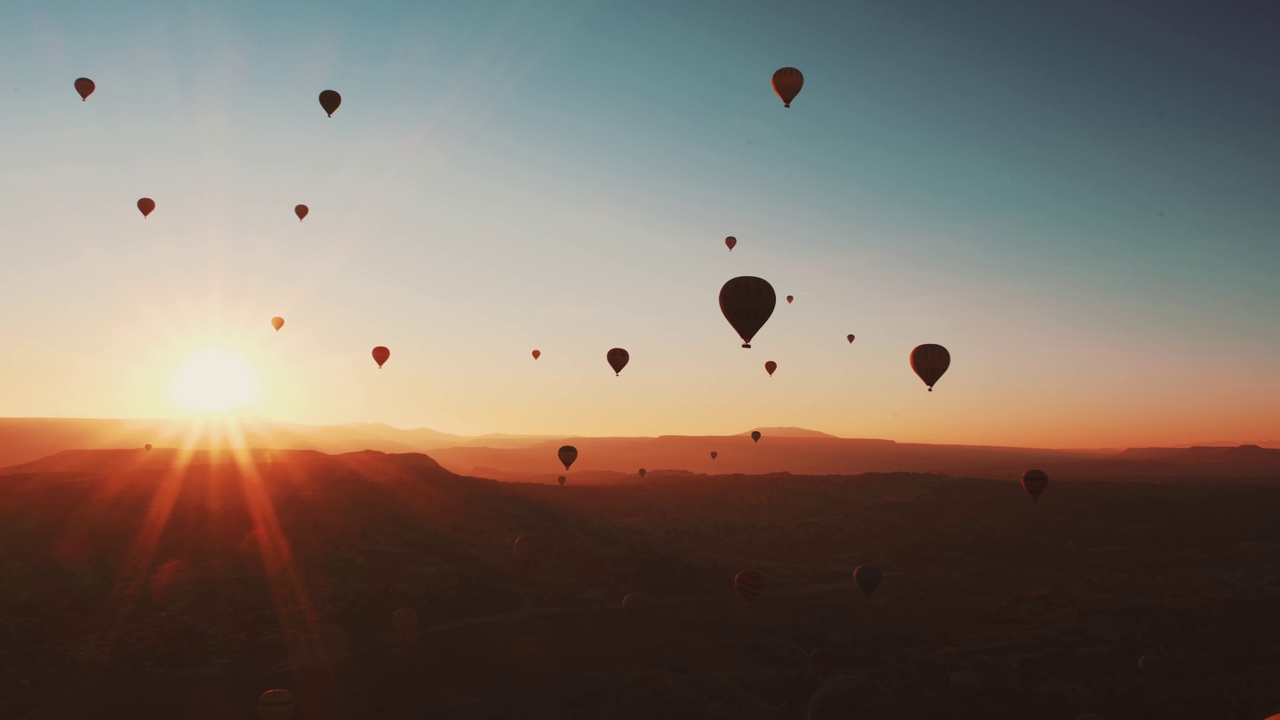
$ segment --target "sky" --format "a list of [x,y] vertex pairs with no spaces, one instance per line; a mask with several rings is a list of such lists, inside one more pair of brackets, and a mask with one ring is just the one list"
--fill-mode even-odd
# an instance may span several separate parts
[[[1280,284],[1280,138],[1280,6],[1159,1],[659,2],[34,2],[6,4],[0,39],[0,416],[152,418],[189,416],[182,391],[225,397],[245,389],[192,380],[186,361],[214,347],[252,369],[257,399],[234,412],[296,423],[376,422],[454,432],[601,435],[722,434],[782,425],[898,441],[1058,447],[1116,447],[1280,439]],[[774,314],[746,351],[716,303],[721,284],[739,274],[765,277],[780,295]],[[931,394],[909,368],[908,353],[922,342],[946,345],[953,363]],[[770,75],[784,65],[801,69],[806,84],[788,110],[770,89]],[[616,377],[604,359],[610,347],[627,348],[631,363]],[[337,89],[344,101],[330,119],[316,101],[320,90]],[[85,103],[72,87],[81,75],[98,85]],[[382,370],[369,355],[375,344],[392,350]],[[134,203],[151,196],[158,209],[144,220]]]

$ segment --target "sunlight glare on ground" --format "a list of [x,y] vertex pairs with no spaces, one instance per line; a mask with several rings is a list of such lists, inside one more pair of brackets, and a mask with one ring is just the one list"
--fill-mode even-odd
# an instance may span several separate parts
[[198,351],[185,359],[172,377],[171,390],[173,402],[180,407],[196,411],[219,412],[231,410],[254,402],[258,398],[260,383],[258,376],[243,353],[215,347]]

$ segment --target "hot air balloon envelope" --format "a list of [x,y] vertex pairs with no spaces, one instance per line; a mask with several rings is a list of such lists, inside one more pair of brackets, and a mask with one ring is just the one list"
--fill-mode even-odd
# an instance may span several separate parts
[[787,303],[790,304],[793,302],[794,298],[793,296],[789,295],[786,298]]
[[762,573],[754,570],[745,570],[736,574],[734,578],[734,587],[747,603],[749,607],[762,591],[765,584],[765,579]]
[[731,252],[737,243],[736,237],[732,236],[725,237],[725,244]]
[[789,108],[791,102],[802,89],[804,80],[802,73],[798,69],[791,67],[783,67],[774,73],[771,84],[775,92],[784,103],[784,107]]
[[722,287],[719,297],[719,304],[725,318],[742,339],[744,348],[750,348],[750,342],[768,320],[776,305],[776,295],[772,286],[766,281],[760,278],[751,276],[740,276],[727,281]]
[[290,691],[282,689],[273,689],[262,693],[257,702],[257,712],[260,720],[288,720],[292,715],[296,706],[296,702],[294,696]]
[[714,451],[713,450],[710,454],[711,459],[714,460],[718,457],[718,452]]
[[300,204],[295,206],[295,213],[298,218],[300,222],[307,216],[309,212],[309,208],[304,204]]
[[880,571],[877,568],[867,565],[856,567],[853,573],[853,578],[858,587],[869,597],[880,585],[882,578]]
[[338,92],[331,90],[325,90],[320,93],[319,98],[319,102],[329,117],[337,110],[341,103],[342,99]]
[[761,437],[760,431],[754,431],[751,433],[751,437],[753,440],[753,442],[757,442]]
[[853,343],[855,339],[855,335],[854,334],[851,334],[847,335],[847,341],[851,344]]
[[1021,483],[1026,492],[1031,495],[1033,501],[1037,501],[1039,496],[1046,490],[1049,479],[1046,473],[1037,469],[1032,469],[1025,472],[1021,479]]
[[383,346],[377,346],[372,351],[372,356],[380,369],[383,365],[389,359],[390,353],[389,349]]
[[81,77],[74,81],[74,85],[77,92],[81,97],[82,101],[87,100],[87,97],[93,93],[96,87],[95,83],[90,79]]
[[563,486],[566,482],[567,479],[566,476],[561,475],[562,476],[559,476],[557,482],[558,480],[559,485]]
[[526,562],[530,561],[540,552],[540,541],[536,535],[531,534],[519,536],[515,542],[515,549],[520,558]]
[[777,367],[777,363],[773,361],[767,361],[765,364],[765,368],[767,372],[770,376],[776,371]]
[[283,318],[277,316],[272,318],[271,323],[274,328],[277,332],[281,329],[284,323],[285,322]]
[[615,374],[619,375],[621,370],[629,363],[629,354],[625,349],[619,348],[613,348],[608,351],[607,358],[609,365],[615,370]]
[[144,445],[144,450],[148,452],[152,450],[153,446],[149,443]]
[[540,356],[541,354],[540,350],[536,349],[532,351],[532,355],[533,359],[537,360]]
[[137,201],[137,207],[146,219],[154,210],[156,206],[155,201],[149,198],[142,198]]
[[913,349],[910,356],[910,363],[913,370],[932,392],[932,388],[949,367],[950,359],[949,353],[945,347],[935,344],[923,344]]
[[578,455],[576,447],[567,445],[560,447],[557,454],[559,459],[568,471],[573,463],[574,463]]

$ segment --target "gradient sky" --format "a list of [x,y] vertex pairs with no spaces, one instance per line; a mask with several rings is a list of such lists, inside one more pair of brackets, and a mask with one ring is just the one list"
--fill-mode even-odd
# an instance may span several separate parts
[[[0,416],[176,417],[168,381],[185,356],[214,345],[245,353],[261,377],[262,399],[243,413],[305,423],[379,422],[463,433],[630,435],[735,433],[757,426],[798,425],[850,437],[1052,447],[1108,447],[1280,439],[1280,232],[1280,7],[1274,3],[1130,2],[712,2],[104,2],[8,3],[0,23],[0,268]],[[750,273],[769,279],[784,301],[747,351],[721,315],[715,298],[726,279]],[[951,349],[952,367],[930,394],[906,362],[912,346],[931,341]],[[805,87],[788,111],[770,90],[770,74],[788,64],[805,72]],[[328,119],[315,98],[326,87],[341,91],[344,105]],[[632,363],[616,378],[604,358],[614,345],[629,349]],[[71,83],[83,74],[98,91],[82,104]],[[380,372],[368,354],[379,343],[393,352]],[[144,195],[159,205],[145,221],[133,204]],[[291,212],[298,202],[312,210],[303,224]]]

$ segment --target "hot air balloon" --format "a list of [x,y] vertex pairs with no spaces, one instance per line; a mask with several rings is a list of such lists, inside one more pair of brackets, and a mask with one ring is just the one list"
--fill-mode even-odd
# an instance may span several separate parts
[[776,371],[777,367],[777,363],[773,361],[767,361],[765,364],[765,368],[770,377]]
[[713,450],[710,454],[711,459],[714,461],[718,456],[718,452],[714,451]]
[[565,484],[567,479],[566,476],[560,475],[557,480],[559,484],[559,485],[563,486]]
[[577,447],[566,445],[558,449],[558,457],[564,466],[566,470],[569,470],[571,465],[574,463],[578,455]]
[[734,587],[750,607],[763,590],[765,579],[762,573],[754,570],[745,570],[736,574],[733,581]]
[[625,596],[622,603],[624,611],[635,621],[639,621],[644,619],[649,615],[652,606],[652,602],[648,596],[641,592],[632,592]]
[[155,210],[156,204],[154,200],[145,197],[137,200],[137,206],[138,208],[145,218]]
[[620,371],[626,366],[629,361],[629,354],[625,349],[619,348],[613,348],[608,351],[607,356],[608,363],[615,371],[615,375],[620,375]]
[[392,620],[393,625],[400,639],[406,641],[412,641],[417,637],[419,628],[419,616],[416,610],[409,608],[400,608],[393,613]]
[[847,341],[851,344],[853,343],[855,339],[855,335],[853,334],[848,334],[847,337]]
[[300,204],[295,206],[295,213],[301,223],[309,213],[309,209],[305,204]]
[[797,68],[785,67],[776,71],[772,78],[772,86],[775,92],[784,103],[784,107],[789,108],[791,102],[801,90],[804,81],[802,73]]
[[854,581],[868,598],[876,590],[881,583],[882,577],[880,571],[873,566],[865,565],[855,568],[853,574]]
[[1040,470],[1036,469],[1026,470],[1021,479],[1021,484],[1028,494],[1030,494],[1034,502],[1038,501],[1038,498],[1045,490],[1049,481],[1047,474]]
[[322,107],[326,112],[329,117],[337,110],[341,103],[342,99],[338,92],[331,90],[325,90],[320,93],[319,97],[319,101]]
[[377,346],[372,351],[372,356],[380,369],[383,365],[389,359],[390,353],[389,349],[383,346]]
[[533,558],[540,552],[540,541],[536,535],[529,534],[520,536],[516,539],[514,547],[517,554],[526,564],[532,562]]
[[910,365],[915,372],[928,387],[931,393],[933,386],[948,369],[950,361],[950,355],[945,347],[935,344],[925,344],[915,347],[910,355]]
[[726,319],[743,340],[742,348],[750,348],[752,339],[770,317],[776,305],[776,295],[772,286],[766,281],[760,278],[751,276],[740,276],[727,281],[720,291],[719,302],[722,312]]
[[760,431],[753,431],[751,434],[752,441],[757,443],[761,437]]
[[532,356],[535,360],[539,359],[540,355],[541,355],[540,350],[534,349],[532,352]]
[[274,328],[277,332],[281,329],[285,321],[282,317],[277,317],[271,318],[271,323]]
[[144,445],[144,449],[147,453],[151,451],[153,447],[150,443]]
[[786,298],[787,303],[790,304],[793,302],[795,296],[789,295]]
[[81,77],[75,80],[74,85],[76,90],[81,97],[83,101],[87,100],[87,97],[93,93],[96,88],[95,83],[90,79]]
[[642,478],[646,476],[647,472],[645,468],[640,468],[638,472],[639,476]]
[[736,237],[732,236],[725,237],[725,244],[731,252],[737,243]]
[[290,691],[282,689],[271,689],[261,694],[257,702],[257,714],[261,720],[288,720],[293,714],[296,704],[294,696]]

